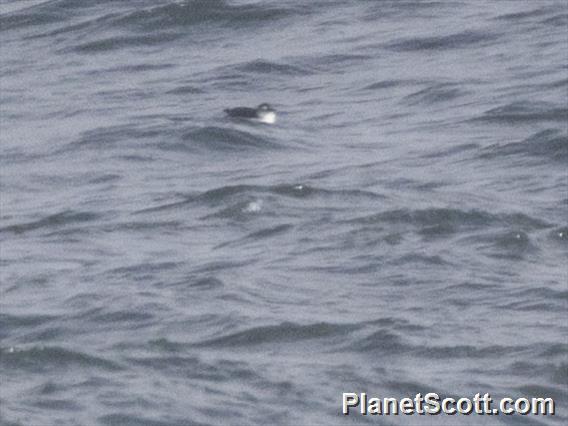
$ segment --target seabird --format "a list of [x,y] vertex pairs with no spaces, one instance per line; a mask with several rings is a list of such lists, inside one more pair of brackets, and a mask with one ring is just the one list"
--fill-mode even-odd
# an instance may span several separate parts
[[241,107],[226,109],[224,110],[230,118],[256,121],[268,124],[274,124],[276,120],[276,112],[268,103],[264,103],[255,108],[245,107]]

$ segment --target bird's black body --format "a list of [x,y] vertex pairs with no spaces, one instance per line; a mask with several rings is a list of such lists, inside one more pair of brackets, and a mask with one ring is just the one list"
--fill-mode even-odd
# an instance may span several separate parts
[[223,110],[231,117],[236,118],[248,118],[253,119],[258,117],[257,111],[258,110],[254,108],[242,107],[238,107],[236,108],[232,108]]

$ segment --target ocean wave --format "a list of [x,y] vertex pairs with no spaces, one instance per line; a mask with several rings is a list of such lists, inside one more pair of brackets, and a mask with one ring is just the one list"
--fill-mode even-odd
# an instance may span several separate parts
[[166,93],[171,94],[184,96],[188,94],[201,94],[206,93],[206,92],[203,88],[195,86],[189,85],[184,85],[171,90]]
[[[4,32],[8,31],[27,30],[27,38],[36,38],[64,36],[58,42],[61,54],[71,51],[87,54],[117,50],[132,47],[154,46],[169,43],[181,37],[186,37],[188,29],[210,28],[215,25],[225,30],[229,28],[239,31],[244,28],[255,29],[262,25],[271,24],[279,20],[308,13],[310,9],[300,5],[281,7],[264,4],[236,4],[222,0],[148,1],[141,1],[136,8],[121,6],[105,7],[105,3],[116,3],[107,0],[95,3],[86,1],[52,0],[0,16],[0,30]],[[108,33],[115,33],[110,38]]]
[[414,348],[418,354],[427,358],[457,359],[466,358],[480,359],[489,358],[495,358],[500,359],[503,357],[510,357],[524,352],[531,349],[527,346],[489,345],[491,346],[457,345],[448,345],[444,346],[429,346],[421,348]]
[[213,207],[238,201],[241,210],[249,202],[260,197],[270,195],[280,196],[297,199],[303,199],[316,198],[334,200],[343,200],[346,202],[354,202],[358,200],[385,200],[385,196],[376,192],[354,189],[327,189],[301,184],[280,184],[267,186],[259,185],[228,185],[185,196],[184,200],[178,201],[144,209],[137,212],[138,214],[149,213],[163,210],[176,209],[187,205],[196,203],[208,205]]
[[236,91],[234,90],[244,91],[259,90],[259,87],[273,83],[275,79],[280,79],[286,81],[293,77],[300,77],[312,75],[319,71],[310,65],[288,58],[286,61],[271,61],[264,59],[255,59],[248,61],[219,66],[207,71],[194,74],[194,81],[201,87],[207,87],[217,91],[221,90]]
[[561,78],[561,79],[548,83],[541,84],[543,88],[560,89],[564,88],[564,89],[568,88],[568,78]]
[[566,28],[567,25],[568,27],[568,13],[559,13],[554,16],[544,19],[541,22],[542,24],[547,25],[558,28]]
[[419,37],[404,39],[387,44],[385,47],[391,50],[402,52],[408,52],[430,50],[437,50],[462,49],[472,47],[482,46],[496,42],[499,38],[499,35],[494,33],[471,31],[463,31],[465,32],[456,33],[444,36]]
[[[293,16],[299,13],[305,13],[310,9],[301,6],[284,8],[261,4],[233,4],[224,0],[187,0],[183,1],[141,1],[136,11],[126,8],[123,13],[117,12],[103,15],[104,19],[119,27],[131,25],[148,29],[166,28],[170,26],[183,26],[201,24],[210,24],[215,22],[232,25],[255,24],[265,21],[273,21],[280,18]],[[94,7],[99,9],[107,3],[117,3],[112,0],[106,0],[98,1],[95,6],[91,1],[77,0],[51,0],[13,11],[0,16],[3,31],[25,26],[38,25],[48,23],[61,22],[62,18],[77,16],[79,12],[86,11],[93,12]],[[101,15],[95,15],[97,20],[101,19]]]
[[280,19],[297,15],[301,11],[293,8],[276,7],[262,3],[250,4],[233,4],[223,0],[188,0],[150,8],[128,14],[117,21],[118,24],[135,25],[151,29],[158,28],[162,29],[173,26],[185,26],[220,24],[231,27],[240,28],[244,26],[255,26]]
[[526,232],[518,231],[508,231],[510,232],[500,233],[492,236],[491,239],[494,243],[494,247],[508,252],[509,255],[518,255],[523,254],[532,249],[532,251],[536,250],[536,246],[531,243],[531,239]]
[[522,21],[529,20],[532,18],[537,18],[547,14],[552,10],[549,8],[537,8],[531,10],[511,13],[501,14],[492,19],[498,20],[515,21]]
[[420,105],[430,105],[438,103],[453,101],[458,98],[465,96],[467,92],[456,85],[450,84],[436,84],[413,93],[404,97],[402,101],[406,104],[411,106]]
[[[259,150],[267,150],[280,149],[281,145],[274,140],[264,135],[256,135],[253,133],[236,129],[212,126],[200,128],[188,132],[183,135],[182,139],[191,144],[186,146],[187,149],[192,150],[196,148],[204,149],[208,151],[241,151],[244,149]],[[163,148],[168,146],[164,143]]]
[[[124,413],[116,412],[98,417],[97,420],[100,424],[107,426],[178,426],[182,425],[195,426],[206,426],[208,423],[203,423],[193,420],[188,421],[187,417],[171,420],[157,419],[150,416],[142,416],[133,414],[128,411]],[[143,404],[147,409],[148,405]]]
[[504,259],[516,261],[524,259],[528,255],[536,255],[539,251],[539,246],[534,242],[529,233],[522,231],[518,226],[513,229],[493,231],[463,238],[461,242],[475,243],[477,244],[479,252],[483,253],[490,257],[497,259]]
[[227,247],[235,247],[247,242],[255,242],[269,238],[274,236],[283,234],[293,229],[295,227],[290,224],[282,224],[266,228],[248,234],[242,238],[238,239],[238,240],[226,242],[219,245],[215,246],[215,250],[216,249]]
[[416,0],[394,1],[371,1],[367,2],[369,6],[363,18],[366,21],[374,22],[378,20],[388,20],[422,18],[433,18],[443,9],[456,7],[453,3],[430,0]]
[[337,53],[332,54],[313,56],[305,56],[294,59],[308,69],[316,70],[321,73],[343,73],[350,68],[359,67],[367,61],[374,58],[374,56],[365,54],[345,53]]
[[0,339],[4,339],[10,335],[12,330],[18,329],[20,330],[29,329],[33,329],[37,327],[41,327],[58,320],[61,317],[53,315],[20,315],[0,314]]
[[101,217],[100,214],[89,212],[80,212],[72,210],[66,210],[61,212],[49,215],[34,221],[6,226],[0,229],[0,233],[9,232],[19,234],[40,229],[48,229],[58,227],[58,228],[73,224],[89,222],[95,221]]
[[367,336],[350,343],[349,348],[354,351],[359,352],[370,352],[384,354],[397,354],[406,352],[409,348],[408,344],[404,343],[404,342],[400,335],[394,333],[386,329],[380,329]]
[[557,161],[565,164],[568,159],[568,135],[556,129],[548,129],[536,133],[525,139],[519,142],[513,142],[505,144],[495,144],[484,148],[479,155],[479,158],[488,159],[492,159],[502,157],[522,155],[532,157],[543,157],[548,161]]
[[389,79],[373,83],[364,87],[363,90],[367,90],[371,91],[378,90],[388,89],[410,85],[416,84],[416,81],[404,80]]
[[220,279],[216,277],[212,276],[203,277],[194,279],[188,282],[187,284],[190,288],[197,289],[201,291],[209,290],[220,289],[225,287],[225,283]]
[[86,311],[82,311],[80,315],[80,320],[92,323],[106,324],[111,323],[114,327],[135,328],[139,328],[154,322],[155,315],[145,311],[133,309],[128,309],[112,310],[106,307],[101,307]]
[[302,68],[289,64],[283,64],[262,60],[256,60],[245,63],[230,67],[242,73],[248,74],[251,73],[276,75],[291,76],[301,76],[313,74],[313,72],[308,69]]
[[[105,5],[117,3],[113,0],[100,0],[94,5],[90,0],[47,0],[30,5],[26,7],[15,9],[8,13],[0,15],[0,32],[8,31],[27,30],[26,38],[48,37],[66,33],[86,30],[94,28],[99,30],[105,27],[106,21],[118,15],[115,13],[107,14]],[[85,11],[89,14],[84,15]]]
[[252,327],[246,330],[211,339],[198,343],[197,346],[202,347],[249,347],[253,345],[291,343],[314,339],[318,339],[340,337],[360,327],[359,325],[321,323],[306,325],[302,325],[290,322],[284,322],[278,325],[268,326]]
[[127,358],[128,363],[134,366],[158,371],[162,374],[176,376],[182,376],[188,379],[195,380],[204,380],[218,383],[222,383],[231,380],[263,380],[261,376],[251,368],[244,362],[233,361],[229,359],[225,360],[221,363],[213,362],[209,362],[197,356],[190,354],[185,354],[177,351],[169,354],[162,353],[157,356],[147,356],[131,357]]
[[100,231],[111,233],[116,232],[130,232],[134,233],[150,231],[159,231],[165,233],[172,233],[179,232],[183,227],[183,221],[135,221],[131,220],[123,222],[99,226]]
[[144,262],[142,263],[138,263],[113,269],[107,272],[107,274],[128,277],[130,277],[142,274],[143,275],[162,273],[166,271],[173,270],[179,267],[181,263],[175,262]]
[[149,46],[157,45],[173,41],[180,36],[176,34],[171,34],[160,33],[156,34],[126,35],[117,36],[100,39],[76,45],[72,48],[77,52],[90,54],[92,53],[108,51],[126,47]]
[[527,22],[554,26],[555,27],[566,27],[568,24],[568,15],[566,12],[566,8],[562,6],[560,1],[557,5],[553,4],[542,2],[543,7],[539,7],[529,10],[502,14],[492,18],[495,20],[502,21],[506,21],[516,25]]
[[568,245],[568,226],[563,226],[550,231],[549,236],[551,240],[559,243],[563,243],[564,245]]
[[69,9],[65,6],[74,3],[68,0],[64,1],[51,1],[46,1],[22,8],[13,10],[11,12],[0,15],[0,30],[2,32],[21,29],[25,29],[29,27],[40,26],[64,21],[72,16]]
[[82,151],[86,149],[91,150],[107,150],[116,146],[129,140],[138,140],[142,139],[153,138],[160,135],[164,132],[163,127],[149,127],[142,125],[125,124],[119,125],[96,128],[82,133],[77,140],[72,141],[64,146],[53,152],[55,156],[75,151]]
[[556,121],[564,123],[568,120],[568,108],[545,102],[515,101],[504,106],[491,109],[486,112],[480,117],[473,120],[511,124],[525,123],[535,121]]
[[449,208],[431,208],[422,210],[400,209],[390,210],[380,213],[349,220],[346,222],[357,224],[378,224],[382,223],[399,224],[407,224],[417,226],[426,231],[431,227],[448,232],[454,232],[460,228],[478,228],[496,225],[514,227],[530,230],[549,228],[553,225],[540,219],[531,217],[521,213],[495,214],[479,210],[465,210]]
[[201,220],[207,220],[216,218],[240,221],[247,221],[252,220],[255,216],[264,211],[262,200],[252,198],[248,198],[243,200],[239,200],[226,206],[215,212],[200,217]]
[[31,371],[35,372],[40,371],[58,369],[66,371],[72,366],[84,368],[93,368],[111,371],[122,370],[122,365],[99,356],[89,355],[78,351],[56,346],[31,346],[33,347],[4,349],[0,350],[0,368],[5,368]]

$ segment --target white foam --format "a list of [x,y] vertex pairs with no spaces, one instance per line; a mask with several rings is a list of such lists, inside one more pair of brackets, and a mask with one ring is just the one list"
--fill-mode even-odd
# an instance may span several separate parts
[[260,211],[262,207],[262,201],[258,200],[259,201],[255,201],[248,203],[244,210],[245,212],[250,213],[255,213]]

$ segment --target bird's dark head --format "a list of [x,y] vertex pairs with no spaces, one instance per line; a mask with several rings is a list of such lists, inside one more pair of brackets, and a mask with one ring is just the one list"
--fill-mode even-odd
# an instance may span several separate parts
[[258,111],[269,112],[274,111],[274,110],[270,105],[266,103],[262,103],[257,107]]

